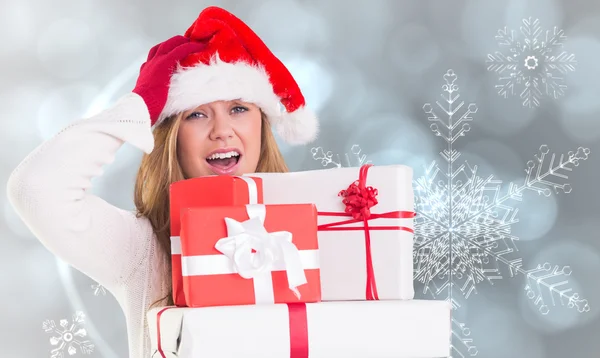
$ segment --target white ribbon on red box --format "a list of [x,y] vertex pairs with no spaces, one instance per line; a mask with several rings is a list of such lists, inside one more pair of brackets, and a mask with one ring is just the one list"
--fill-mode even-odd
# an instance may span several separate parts
[[214,247],[224,255],[206,255],[182,256],[182,276],[216,275],[237,273],[244,278],[253,280],[256,304],[275,303],[272,275],[272,271],[286,271],[287,278],[290,290],[300,299],[300,294],[297,287],[307,282],[304,270],[320,268],[318,250],[299,250],[292,241],[292,233],[285,231],[273,232],[269,233],[264,226],[264,222],[266,215],[266,206],[261,204],[245,205],[249,219],[242,222],[229,218],[225,218],[228,236],[217,241]]
[[[257,204],[245,206],[250,219],[243,222],[239,222],[230,218],[225,218],[228,233],[228,237],[222,238],[215,244],[215,248],[229,258],[234,270],[243,278],[264,281],[258,284],[266,290],[273,291],[271,273],[275,267],[276,263],[281,263],[285,268],[290,289],[300,299],[300,294],[297,287],[307,282],[299,251],[292,241],[292,233],[287,231],[273,232],[269,233],[264,226],[264,221],[266,214],[266,206]],[[266,286],[270,283],[271,287]]]

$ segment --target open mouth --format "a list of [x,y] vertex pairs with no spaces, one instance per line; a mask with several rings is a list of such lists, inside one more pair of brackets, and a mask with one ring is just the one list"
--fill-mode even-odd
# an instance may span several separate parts
[[215,174],[230,174],[237,169],[237,165],[240,161],[241,155],[237,150],[230,150],[232,151],[218,153],[214,153],[206,158],[207,163]]

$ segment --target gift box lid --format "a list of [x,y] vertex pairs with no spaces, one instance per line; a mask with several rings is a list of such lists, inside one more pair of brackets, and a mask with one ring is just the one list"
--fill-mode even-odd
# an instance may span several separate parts
[[251,176],[237,177],[239,176],[204,176],[206,177],[193,178],[175,182],[170,185],[170,213],[171,231],[177,235],[180,229],[180,212],[181,208],[203,206],[240,205],[262,203],[263,199],[262,179]]
[[[336,212],[344,211],[343,199],[338,195],[341,190],[346,190],[351,184],[359,179],[360,168],[355,167],[335,168],[284,173],[256,173],[251,176],[261,178],[264,189],[264,203],[287,203],[310,202],[314,203],[319,211]],[[399,210],[408,211],[414,211],[413,168],[403,165],[387,165],[385,166],[373,166],[368,169],[366,180],[366,186],[370,186],[378,190],[378,203],[372,210],[377,213]]]
[[317,229],[317,211],[314,204],[271,204],[269,205],[212,206],[194,207],[181,209],[180,220],[182,224],[182,232],[190,239],[181,243],[185,255],[212,254],[221,254],[215,247],[216,242],[220,239],[228,236],[227,226],[225,218],[234,219],[239,222],[250,220],[250,213],[257,211],[261,214],[253,214],[259,216],[264,215],[263,225],[268,232],[291,232],[292,240],[299,250],[318,250]]

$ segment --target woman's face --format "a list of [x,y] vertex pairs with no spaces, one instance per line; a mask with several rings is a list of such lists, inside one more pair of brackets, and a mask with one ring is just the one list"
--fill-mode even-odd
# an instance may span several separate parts
[[233,100],[235,101],[218,101],[205,104],[184,113],[178,132],[178,159],[185,175],[190,178],[211,175],[239,175],[255,172],[260,157],[261,141],[261,130],[262,122],[260,109],[254,104]]

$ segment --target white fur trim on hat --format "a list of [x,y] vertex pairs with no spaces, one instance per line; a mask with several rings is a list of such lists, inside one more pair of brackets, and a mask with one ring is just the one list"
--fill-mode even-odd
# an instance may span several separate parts
[[316,114],[306,107],[302,107],[291,113],[284,112],[278,117],[271,121],[274,128],[281,138],[289,144],[303,144],[311,142],[316,139],[319,128],[319,124]]
[[316,116],[306,108],[300,108],[292,113],[288,113],[281,109],[280,99],[274,92],[268,75],[262,66],[254,66],[242,61],[233,63],[224,62],[216,54],[208,65],[201,63],[193,67],[179,67],[172,77],[166,104],[156,124],[168,117],[197,107],[204,104],[216,101],[239,100],[255,104],[266,114],[271,124],[283,139],[290,144],[302,144],[315,138],[318,127]]
[[258,105],[264,112],[272,114],[279,113],[279,99],[274,93],[268,75],[263,68],[251,65],[244,62],[228,63],[221,60],[215,55],[208,66],[202,62],[193,67],[180,67],[172,76],[167,101],[158,121],[181,112],[193,109],[203,104],[221,100],[225,101],[238,99]]

